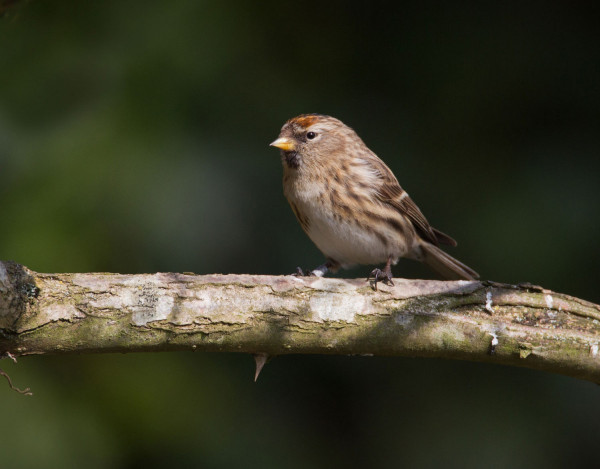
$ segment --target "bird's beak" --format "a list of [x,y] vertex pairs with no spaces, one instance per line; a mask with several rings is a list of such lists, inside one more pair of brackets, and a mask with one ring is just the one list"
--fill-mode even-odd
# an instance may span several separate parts
[[295,149],[295,145],[294,141],[290,139],[285,137],[281,137],[271,143],[270,142],[270,146],[273,146],[281,149],[285,151],[292,151]]

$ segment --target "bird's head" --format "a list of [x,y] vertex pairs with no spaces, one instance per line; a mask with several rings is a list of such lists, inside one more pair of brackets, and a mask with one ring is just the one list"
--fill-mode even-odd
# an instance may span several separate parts
[[361,141],[354,131],[336,118],[320,114],[303,114],[287,121],[282,128],[278,138],[269,145],[280,149],[283,161],[289,168],[298,169],[301,165],[315,163],[344,154],[349,141]]

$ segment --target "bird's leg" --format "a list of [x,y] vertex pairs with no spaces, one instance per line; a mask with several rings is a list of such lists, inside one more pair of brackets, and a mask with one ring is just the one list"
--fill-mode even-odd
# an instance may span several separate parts
[[381,280],[384,284],[394,286],[392,279],[392,273],[391,268],[392,258],[390,255],[383,270],[376,268],[371,272],[367,278],[367,282],[368,280],[375,291],[377,290],[377,283]]
[[335,272],[339,268],[339,264],[334,261],[329,259],[326,262],[310,271],[305,273],[300,267],[297,266],[296,273],[292,275],[300,276],[313,276],[322,277],[330,271]]

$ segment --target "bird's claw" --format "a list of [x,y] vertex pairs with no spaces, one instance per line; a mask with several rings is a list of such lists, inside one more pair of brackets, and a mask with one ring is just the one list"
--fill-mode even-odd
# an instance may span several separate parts
[[377,292],[377,282],[383,282],[385,285],[394,286],[391,271],[387,271],[387,269],[383,270],[379,269],[380,268],[375,268],[369,275],[366,280],[370,283],[371,287]]
[[312,271],[305,272],[301,267],[297,267],[296,270],[296,272],[292,274],[292,276],[301,277],[308,277],[315,276],[314,272]]

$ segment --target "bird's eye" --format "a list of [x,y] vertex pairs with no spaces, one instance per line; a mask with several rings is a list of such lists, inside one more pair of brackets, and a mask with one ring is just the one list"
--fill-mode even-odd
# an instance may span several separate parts
[[308,132],[306,136],[307,136],[307,138],[311,140],[315,138],[317,134],[316,133],[311,131],[312,132]]

